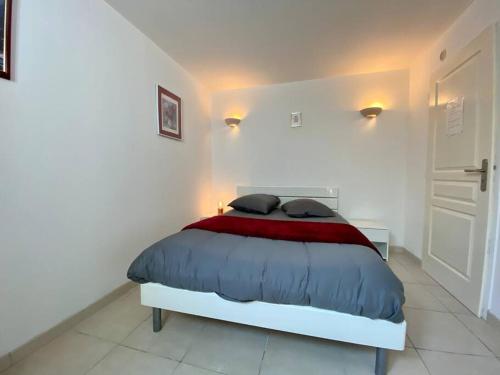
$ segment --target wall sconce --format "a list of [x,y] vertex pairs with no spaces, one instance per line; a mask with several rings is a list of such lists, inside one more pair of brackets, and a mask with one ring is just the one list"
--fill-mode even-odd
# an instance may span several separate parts
[[380,107],[370,107],[360,110],[360,112],[364,117],[369,118],[374,118],[378,116],[382,111],[382,108]]
[[235,127],[239,125],[241,121],[239,118],[229,117],[231,118],[226,118],[225,121],[226,125],[230,127]]
[[217,211],[218,215],[222,215],[224,213],[223,202],[221,201],[218,202],[218,207]]

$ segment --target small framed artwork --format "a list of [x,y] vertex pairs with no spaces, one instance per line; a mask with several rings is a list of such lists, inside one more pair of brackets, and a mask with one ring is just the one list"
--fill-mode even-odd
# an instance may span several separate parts
[[11,47],[11,28],[12,6],[12,0],[0,0],[0,78],[10,79]]
[[182,140],[182,126],[181,103],[181,98],[169,91],[158,85],[157,89],[158,111],[158,134],[162,136],[180,140]]

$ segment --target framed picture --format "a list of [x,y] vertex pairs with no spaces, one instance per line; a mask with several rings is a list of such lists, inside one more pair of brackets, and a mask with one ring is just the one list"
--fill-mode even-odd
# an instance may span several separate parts
[[11,46],[11,27],[12,5],[12,0],[0,0],[0,78],[10,79]]
[[179,140],[182,140],[182,126],[181,103],[181,98],[160,86],[158,85],[157,91],[158,109],[158,117],[159,135]]

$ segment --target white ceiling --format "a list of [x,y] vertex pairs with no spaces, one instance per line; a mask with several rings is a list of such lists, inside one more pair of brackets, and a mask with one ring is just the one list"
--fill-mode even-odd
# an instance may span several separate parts
[[327,77],[337,75],[354,74],[406,68],[413,57],[446,30],[473,0],[140,0],[105,0],[148,36],[182,66],[211,89],[218,90]]

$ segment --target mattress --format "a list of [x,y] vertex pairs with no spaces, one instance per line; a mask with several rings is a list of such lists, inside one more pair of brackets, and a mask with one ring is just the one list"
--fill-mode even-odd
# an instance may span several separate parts
[[[155,282],[171,287],[201,292],[213,292],[223,298],[238,302],[259,301],[273,303],[311,306],[374,319],[382,319],[397,323],[403,321],[404,288],[401,282],[373,249],[356,244],[289,241],[255,237],[197,229],[187,229],[162,239],[145,250],[134,260],[128,271],[128,278],[139,283]],[[268,215],[255,215],[231,211],[225,215],[265,220],[291,220],[310,221],[311,219],[290,219],[278,209]],[[345,223],[344,219],[339,215],[332,218],[316,218],[312,221],[331,222],[333,231],[336,224]]]

